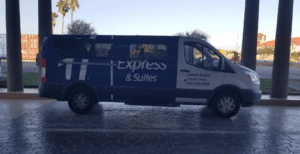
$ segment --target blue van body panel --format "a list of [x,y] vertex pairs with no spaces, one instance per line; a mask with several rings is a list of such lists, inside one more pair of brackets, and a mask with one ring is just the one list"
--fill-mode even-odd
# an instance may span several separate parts
[[[46,52],[43,52],[42,56],[46,61],[46,76],[47,80],[46,83],[42,83],[41,89],[43,88],[48,89],[54,86],[52,83],[56,83],[64,87],[60,87],[61,90],[56,90],[56,92],[48,95],[48,90],[41,90],[41,96],[55,98],[57,94],[57,99],[62,100],[61,95],[65,95],[67,90],[76,82],[84,82],[91,87],[97,96],[97,100],[109,100],[113,101],[122,100],[130,100],[134,101],[149,100],[159,102],[163,102],[168,100],[175,101],[176,91],[176,85],[178,50],[178,37],[144,36],[99,36],[95,39],[90,39],[91,36],[49,35],[47,40],[44,45],[47,46]],[[168,51],[170,54],[167,60],[162,61],[132,60],[127,57],[131,42],[138,44],[150,43],[166,44]],[[86,49],[79,45],[87,43],[91,43],[90,51],[95,53],[95,43],[109,43],[113,44],[114,53],[113,57],[105,58],[86,57],[82,52]],[[85,77],[80,77],[85,66],[86,72]],[[72,53],[63,52],[67,50],[72,50]],[[75,58],[69,55],[75,53]],[[84,62],[89,64],[83,66]],[[56,46],[60,46],[62,48],[57,48]],[[70,44],[68,46],[64,44]]]

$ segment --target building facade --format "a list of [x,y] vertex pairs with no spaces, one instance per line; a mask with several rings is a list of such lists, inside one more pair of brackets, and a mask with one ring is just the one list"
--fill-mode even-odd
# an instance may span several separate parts
[[[36,54],[39,52],[38,45],[38,34],[21,34],[21,45],[22,59],[26,60],[31,59],[33,59],[32,60],[36,58]],[[6,39],[6,34],[0,34],[0,57],[5,57],[7,56]]]
[[38,34],[22,34],[21,37],[21,45],[22,59],[35,59],[39,49],[38,48]]
[[[267,41],[266,40],[266,35],[261,33],[259,33],[258,36],[257,40],[258,44],[257,45],[257,49],[259,49],[267,47],[273,47],[274,49],[275,45],[275,40]],[[291,53],[296,52],[300,52],[300,37],[293,37],[295,38],[291,38],[291,42],[290,51]]]

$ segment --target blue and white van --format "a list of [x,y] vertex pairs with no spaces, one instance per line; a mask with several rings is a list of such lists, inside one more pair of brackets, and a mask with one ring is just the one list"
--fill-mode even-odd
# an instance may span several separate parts
[[255,105],[260,102],[261,98],[260,82],[256,72],[248,68],[233,63],[222,55],[218,50],[208,43],[200,39],[194,38],[174,36],[136,36],[80,35],[49,35],[44,38],[42,49],[43,50],[41,62],[41,83],[39,87],[39,97],[53,98],[59,101],[68,101],[69,106],[72,111],[78,114],[88,114],[93,108],[94,104],[101,101],[120,102],[133,105],[163,105],[167,106],[194,105],[206,105],[212,107],[215,113],[220,117],[228,118],[237,114],[241,106],[246,107]]

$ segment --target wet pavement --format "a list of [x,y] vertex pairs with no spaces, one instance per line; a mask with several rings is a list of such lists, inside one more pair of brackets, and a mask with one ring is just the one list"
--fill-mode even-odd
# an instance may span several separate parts
[[241,108],[240,112],[235,116],[229,119],[224,119],[216,117],[211,109],[205,106],[183,105],[180,107],[163,107],[137,106],[125,105],[122,103],[115,103],[101,102],[96,105],[90,114],[82,116],[74,114],[69,108],[67,102],[60,102],[52,100],[29,100],[25,101],[17,100],[0,100],[0,153],[82,153],[179,153],[219,153],[223,154],[230,153],[268,153],[277,154],[300,153],[300,107],[257,106],[246,108]]

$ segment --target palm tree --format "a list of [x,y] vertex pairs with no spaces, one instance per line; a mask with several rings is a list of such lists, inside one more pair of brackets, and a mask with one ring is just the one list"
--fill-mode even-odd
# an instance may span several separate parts
[[63,33],[63,28],[64,18],[66,15],[66,14],[70,9],[70,8],[66,0],[60,0],[59,3],[58,1],[56,6],[58,7],[58,12],[62,14],[63,18],[62,19],[62,35]]
[[53,34],[53,29],[55,25],[55,21],[58,16],[58,14],[56,13],[52,13],[52,32]]
[[77,0],[67,0],[68,3],[71,9],[71,27],[72,29],[72,25],[73,13],[75,11],[76,7],[79,9],[79,4]]

